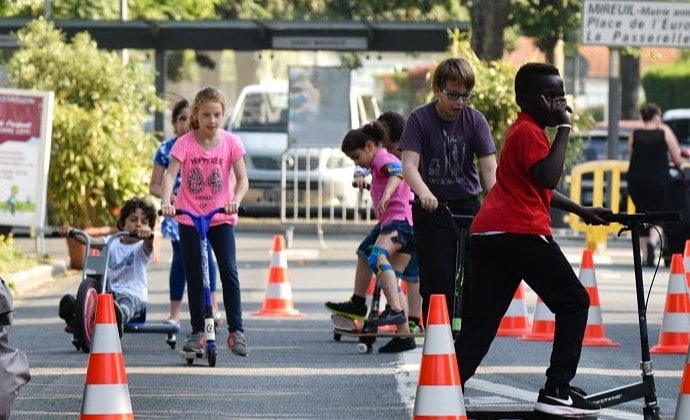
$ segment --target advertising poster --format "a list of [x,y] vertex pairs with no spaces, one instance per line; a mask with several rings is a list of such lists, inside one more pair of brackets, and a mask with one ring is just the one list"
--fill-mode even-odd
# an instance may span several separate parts
[[290,145],[303,147],[318,146],[339,147],[343,136],[350,127],[350,69],[342,67],[329,67],[291,66],[289,70],[289,102],[288,133]]
[[46,92],[0,89],[0,225],[43,228],[45,220],[47,178],[49,165],[53,105],[53,92]]

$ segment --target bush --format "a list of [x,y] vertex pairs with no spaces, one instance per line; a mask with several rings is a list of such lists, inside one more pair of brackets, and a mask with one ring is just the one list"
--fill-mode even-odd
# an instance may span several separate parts
[[662,109],[685,108],[690,107],[690,60],[686,60],[670,65],[659,65],[649,68],[642,77],[642,83],[645,93],[646,100],[658,104]]
[[55,92],[55,102],[47,199],[51,205],[48,223],[56,225],[65,223],[78,227],[113,225],[114,215],[124,201],[135,196],[148,195],[148,178],[151,172],[152,158],[157,142],[154,136],[143,131],[143,121],[155,110],[162,110],[165,104],[156,96],[153,71],[134,63],[125,64],[115,52],[100,50],[87,33],[79,33],[68,43],[63,33],[42,18],[32,22],[15,35],[20,48],[9,61],[7,67],[10,87],[51,91]]

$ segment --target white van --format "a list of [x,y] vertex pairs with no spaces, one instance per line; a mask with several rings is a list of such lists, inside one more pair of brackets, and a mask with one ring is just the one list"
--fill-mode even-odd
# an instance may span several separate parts
[[[243,88],[228,121],[226,129],[240,136],[246,149],[245,159],[249,181],[249,191],[242,202],[250,215],[274,215],[280,209],[282,192],[285,187],[288,203],[293,203],[296,191],[298,196],[297,201],[302,205],[317,206],[319,198],[323,206],[336,206],[354,208],[357,203],[358,190],[352,187],[354,164],[340,149],[340,143],[345,132],[328,133],[327,144],[317,147],[300,147],[291,144],[288,138],[289,90],[287,81],[247,86]],[[380,112],[375,97],[352,88],[349,113],[352,127],[357,127],[376,118]],[[285,170],[285,186],[281,184]],[[306,198],[306,191],[311,191],[310,196]],[[319,196],[319,183],[321,187]]]

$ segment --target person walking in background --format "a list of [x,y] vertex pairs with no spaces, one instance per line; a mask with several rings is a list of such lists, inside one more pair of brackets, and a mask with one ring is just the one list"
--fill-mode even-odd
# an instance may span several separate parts
[[[597,414],[599,406],[587,400],[570,386],[579,362],[589,308],[589,296],[569,262],[551,235],[550,206],[577,214],[588,224],[608,224],[602,217],[611,211],[603,208],[584,207],[554,190],[561,177],[571,128],[569,115],[572,111],[566,100],[563,82],[556,67],[543,63],[527,63],[519,69],[515,78],[515,98],[521,112],[508,131],[496,175],[496,183],[488,193],[470,228],[471,268],[469,301],[455,346],[462,386],[472,377],[495,337],[501,320],[509,306],[521,281],[525,281],[555,315],[556,324],[549,367],[546,371],[546,384],[539,392],[535,411],[561,416]],[[543,128],[558,127],[552,144]]]
[[[429,103],[414,109],[408,117],[400,141],[404,178],[414,192],[419,203],[412,206],[420,280],[420,293],[422,298],[423,318],[427,318],[430,295],[440,293],[446,296],[449,316],[453,311],[456,270],[455,263],[458,238],[451,224],[456,223],[447,212],[438,210],[440,200],[444,202],[453,214],[475,215],[479,208],[482,189],[479,175],[480,171],[484,187],[487,191],[494,185],[496,166],[496,149],[487,120],[481,112],[468,106],[475,83],[475,74],[469,62],[461,58],[450,58],[439,63],[432,76],[432,87],[435,99]],[[476,157],[480,168],[474,163]]]
[[[167,322],[179,325],[182,301],[187,282],[185,276],[179,244],[179,232],[178,223],[173,217],[165,217],[161,225],[161,233],[171,241],[172,249],[172,258],[169,277],[170,311]],[[172,109],[172,120],[175,136],[161,143],[154,156],[154,163],[149,188],[150,193],[157,198],[161,198],[161,192],[163,176],[170,162],[170,152],[177,139],[189,131],[188,121],[190,113],[188,100],[184,99],[177,102]],[[208,256],[209,276],[213,316],[216,327],[220,324],[221,318],[217,302],[217,284],[216,265],[210,243],[208,243]],[[180,176],[178,175],[173,186],[172,198],[173,202],[180,186]]]
[[[628,140],[628,147],[630,162],[627,177],[628,190],[637,212],[673,210],[671,203],[672,188],[672,178],[669,172],[669,158],[678,169],[682,171],[683,159],[678,141],[673,132],[668,126],[662,123],[661,116],[661,110],[655,103],[647,103],[641,106],[640,113],[645,127],[633,130]],[[652,227],[640,233],[640,246],[642,253],[642,260],[645,265],[652,267],[656,265],[655,252],[660,240],[658,228]]]
[[[243,328],[240,283],[237,269],[235,232],[234,227],[237,223],[240,204],[248,189],[248,182],[244,157],[245,149],[239,137],[221,128],[226,109],[226,101],[224,96],[217,88],[205,87],[197,93],[191,110],[190,123],[191,130],[176,141],[171,151],[171,160],[163,179],[161,198],[161,211],[164,216],[175,216],[175,207],[197,214],[205,214],[215,208],[223,207],[226,212],[217,214],[211,221],[207,235],[217,259],[222,286],[224,304],[229,333],[227,343],[233,353],[242,356],[248,356],[247,343]],[[185,352],[201,352],[204,347],[204,296],[201,267],[200,237],[190,217],[179,214],[180,249],[185,273],[188,283],[188,301],[192,330],[183,347]],[[177,176],[181,172],[182,182],[173,204],[173,190]]]

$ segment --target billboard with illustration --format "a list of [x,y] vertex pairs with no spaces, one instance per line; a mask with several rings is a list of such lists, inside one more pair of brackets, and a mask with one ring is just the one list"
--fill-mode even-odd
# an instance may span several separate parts
[[45,222],[46,194],[50,152],[53,105],[53,92],[0,89],[0,225],[35,227],[43,227]]

